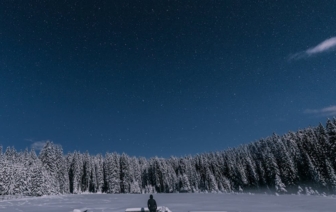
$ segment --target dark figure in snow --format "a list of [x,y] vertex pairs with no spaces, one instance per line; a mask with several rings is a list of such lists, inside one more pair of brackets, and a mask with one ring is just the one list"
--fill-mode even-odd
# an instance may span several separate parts
[[157,208],[157,206],[156,202],[153,198],[153,195],[150,195],[150,198],[147,203],[148,208],[150,212],[156,212]]

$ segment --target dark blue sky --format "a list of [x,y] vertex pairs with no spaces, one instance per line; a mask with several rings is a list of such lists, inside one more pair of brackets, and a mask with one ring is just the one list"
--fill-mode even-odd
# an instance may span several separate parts
[[336,53],[336,30],[335,1],[204,1],[148,1],[144,0],[86,1],[44,1],[0,1],[0,144],[5,147],[10,146],[21,149],[49,140],[62,145],[65,153],[76,150],[94,153],[116,152],[148,157],[193,154],[221,150],[257,140],[275,133],[281,134],[325,122],[327,118],[336,115]]

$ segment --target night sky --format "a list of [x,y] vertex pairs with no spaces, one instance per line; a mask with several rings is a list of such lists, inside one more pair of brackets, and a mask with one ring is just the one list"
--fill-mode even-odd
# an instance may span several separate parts
[[201,0],[150,1],[144,0],[76,1],[2,0],[0,4],[0,143],[3,147],[14,146],[17,150],[34,147],[38,150],[47,139],[63,146],[64,154],[76,150],[83,152],[87,150],[92,154],[111,152],[126,153],[132,156],[158,157],[180,156],[222,150],[258,140],[274,133],[281,135],[287,132],[317,125],[336,115],[336,50],[336,1],[273,1],[249,1],[233,0],[223,1]]

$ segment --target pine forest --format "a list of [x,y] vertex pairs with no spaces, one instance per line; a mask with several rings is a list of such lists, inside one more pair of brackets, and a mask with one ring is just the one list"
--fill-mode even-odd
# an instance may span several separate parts
[[13,195],[36,196],[66,194],[71,193],[76,194],[84,192],[125,193],[198,192],[275,192],[280,194],[285,193],[317,193],[336,194],[336,119],[326,121],[326,126],[320,125],[279,136],[275,134],[267,138],[248,144],[222,151],[199,154],[193,156],[162,158],[156,157],[147,159],[143,157],[131,157],[126,154],[110,153],[94,155],[76,152],[64,154],[62,147],[51,142],[47,142],[43,149],[37,155],[34,149],[17,152],[13,147],[8,147],[4,151],[0,146],[0,195]]

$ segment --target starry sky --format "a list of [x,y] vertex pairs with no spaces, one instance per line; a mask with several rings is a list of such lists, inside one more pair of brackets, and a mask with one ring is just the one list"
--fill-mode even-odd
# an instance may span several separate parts
[[77,150],[83,152],[87,150],[92,154],[111,152],[126,153],[133,156],[158,157],[180,156],[222,150],[258,140],[274,133],[281,135],[287,132],[317,125],[336,115],[336,18],[335,14],[336,1],[256,0],[251,1],[233,0],[222,1],[208,0],[166,0],[158,1],[136,0],[90,1],[60,0],[54,1],[8,0],[0,1],[0,143],[3,147],[14,146],[17,150],[33,147],[38,150],[47,140],[62,145],[65,153]]

